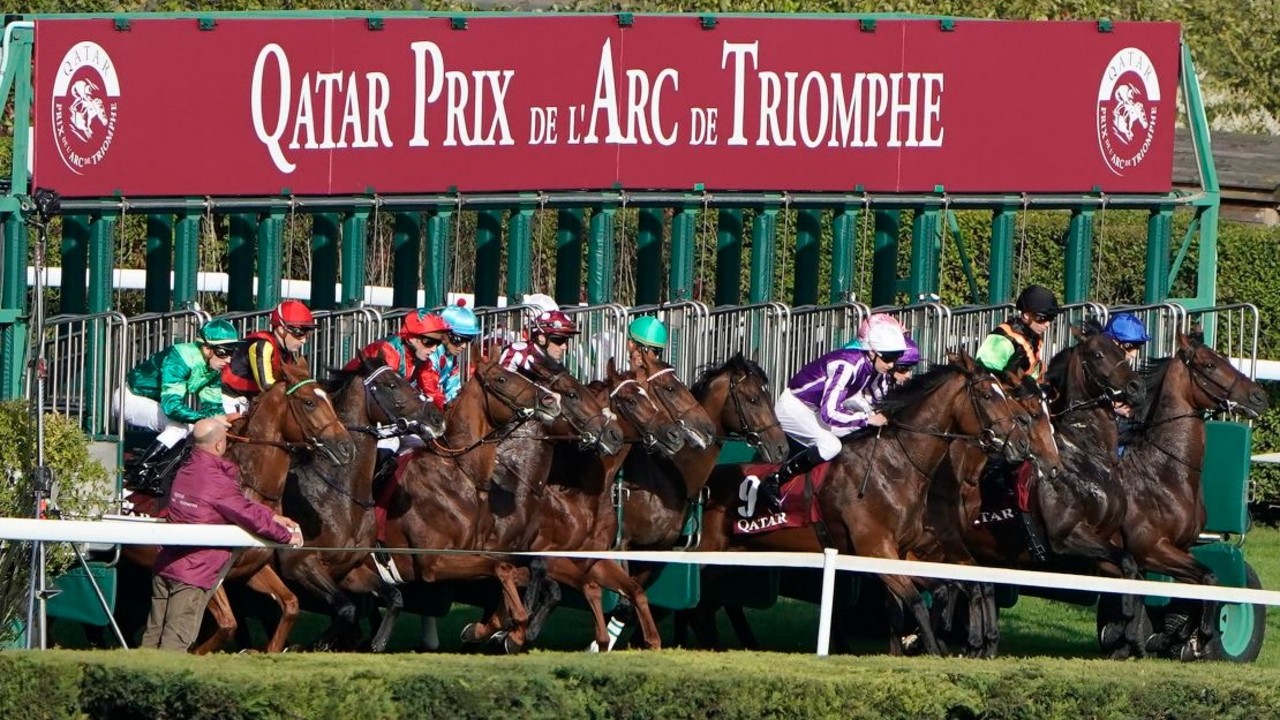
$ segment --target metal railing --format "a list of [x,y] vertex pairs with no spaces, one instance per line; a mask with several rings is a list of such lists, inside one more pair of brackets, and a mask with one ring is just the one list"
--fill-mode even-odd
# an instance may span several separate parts
[[[89,315],[61,315],[50,318],[45,322],[42,335],[47,363],[44,410],[59,413],[75,419],[92,436],[120,435],[122,428],[112,422],[112,400],[123,385],[129,365],[128,319],[119,312],[106,312]],[[32,394],[34,388],[28,388],[28,395]]]
[[566,364],[572,373],[584,382],[606,380],[609,359],[614,359],[618,371],[626,371],[628,363],[626,348],[628,315],[625,307],[619,304],[566,307],[561,310],[577,324],[580,334],[570,346],[566,358]]
[[972,356],[976,354],[983,341],[991,331],[1014,314],[1015,310],[1011,303],[985,306],[961,306],[950,310],[948,326],[943,343],[948,351],[962,350]]
[[668,331],[668,346],[664,359],[676,368],[677,374],[681,381],[691,384],[695,381],[698,368],[707,362],[698,352],[701,345],[698,334],[707,328],[710,311],[705,304],[695,301],[683,301],[675,303],[637,307],[629,309],[627,317],[628,322],[641,315],[653,315],[663,321]]
[[901,307],[893,306],[875,308],[871,312],[887,314],[896,318],[911,335],[919,347],[922,358],[922,370],[927,370],[937,364],[945,364],[947,360],[951,310],[945,306],[932,302]]
[[790,311],[781,352],[782,357],[776,380],[771,374],[770,379],[778,392],[805,365],[821,356],[854,340],[860,324],[870,313],[870,308],[858,302],[824,306],[802,306],[794,308]]
[[1189,310],[1185,312],[1185,326],[1187,332],[1204,331],[1204,342],[1231,359],[1238,369],[1252,379],[1256,378],[1257,366],[1257,350],[1260,318],[1258,307],[1248,303],[1239,303],[1203,309]]

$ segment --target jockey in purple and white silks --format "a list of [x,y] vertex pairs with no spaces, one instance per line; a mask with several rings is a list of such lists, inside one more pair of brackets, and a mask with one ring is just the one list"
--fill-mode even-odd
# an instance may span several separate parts
[[859,332],[858,348],[850,347],[838,349],[804,366],[787,384],[775,403],[775,411],[781,426],[788,436],[806,446],[806,450],[792,457],[774,473],[760,481],[758,496],[767,508],[781,508],[780,487],[785,480],[835,458],[842,448],[841,438],[866,426],[883,426],[888,420],[875,411],[871,391],[878,378],[891,370],[906,350],[904,330],[892,316],[877,314],[870,317]]

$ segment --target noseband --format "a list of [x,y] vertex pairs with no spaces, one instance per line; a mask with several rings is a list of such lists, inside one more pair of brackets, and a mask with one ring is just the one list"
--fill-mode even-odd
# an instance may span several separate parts
[[735,411],[742,429],[729,435],[732,436],[736,435],[741,437],[752,447],[760,447],[763,443],[763,433],[780,426],[780,422],[775,418],[773,423],[761,428],[751,428],[742,401],[737,392],[738,387],[742,379],[745,379],[745,375],[741,379],[735,375],[731,374],[729,380],[730,385],[728,393],[733,402]]
[[[1242,404],[1230,399],[1240,381],[1244,377],[1243,373],[1237,372],[1229,385],[1223,384],[1207,373],[1202,370],[1194,362],[1195,350],[1190,357],[1186,357],[1183,352],[1179,351],[1178,356],[1180,361],[1187,367],[1193,383],[1214,401],[1218,409],[1223,412],[1234,413],[1236,407]],[[1222,395],[1218,395],[1209,386],[1225,391]]]

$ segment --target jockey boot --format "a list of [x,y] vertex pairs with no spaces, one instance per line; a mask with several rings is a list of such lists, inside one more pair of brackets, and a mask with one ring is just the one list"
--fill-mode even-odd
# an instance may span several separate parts
[[800,453],[791,457],[772,474],[761,479],[757,496],[759,505],[770,512],[779,512],[782,508],[782,501],[780,489],[782,483],[797,475],[807,472],[824,462],[817,446],[810,446]]
[[377,449],[373,482],[373,487],[376,498],[382,488],[386,488],[386,483],[394,478],[397,462],[397,454],[395,450],[383,448]]
[[162,494],[161,477],[165,459],[173,449],[156,439],[141,455],[136,457],[126,469],[126,487],[139,490],[153,494]]
[[1040,529],[1033,516],[1030,512],[1023,511],[1020,514],[1023,527],[1027,537],[1028,548],[1032,556],[1033,560],[1039,563],[1043,563],[1047,561],[1047,552],[1042,538]]

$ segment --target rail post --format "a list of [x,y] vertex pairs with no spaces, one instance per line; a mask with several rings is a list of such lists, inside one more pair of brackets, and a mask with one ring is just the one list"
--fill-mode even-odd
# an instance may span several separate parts
[[837,550],[833,548],[824,548],[823,555],[822,582],[817,647],[817,656],[824,657],[829,656],[830,635],[831,631],[835,586]]

